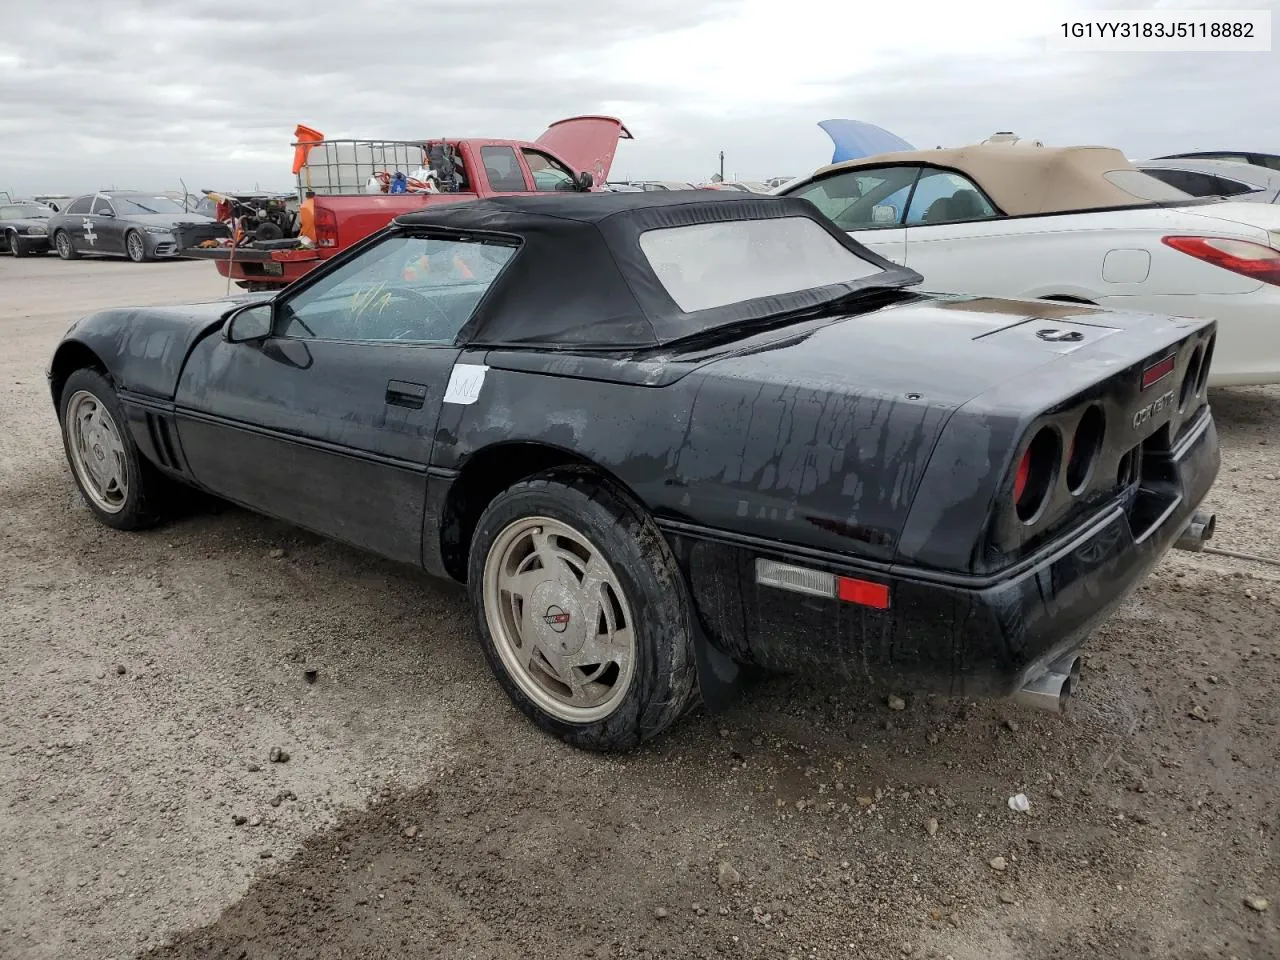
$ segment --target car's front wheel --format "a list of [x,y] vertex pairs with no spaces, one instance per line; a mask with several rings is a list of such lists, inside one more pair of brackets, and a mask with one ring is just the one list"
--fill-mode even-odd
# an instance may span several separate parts
[[59,413],[66,455],[76,482],[92,513],[104,524],[122,530],[142,529],[157,522],[161,516],[161,506],[168,482],[140,454],[127,428],[125,416],[114,390],[106,378],[95,370],[80,369],[69,376],[62,390]]
[[55,248],[60,258],[64,260],[73,260],[78,258],[79,254],[75,249],[68,234],[65,230],[60,230],[55,234],[54,241]]
[[607,481],[582,471],[543,474],[517,483],[494,499],[480,517],[471,547],[468,581],[488,662],[514,703],[539,726],[575,746],[599,750],[628,749],[663,732],[698,702],[691,607],[682,576],[667,543],[643,509]]
[[9,251],[15,258],[25,257],[28,253],[23,248],[19,237],[16,231],[10,230],[7,234],[6,238]]
[[126,235],[126,251],[130,260],[136,263],[144,262],[147,258],[144,238],[140,232],[133,230]]

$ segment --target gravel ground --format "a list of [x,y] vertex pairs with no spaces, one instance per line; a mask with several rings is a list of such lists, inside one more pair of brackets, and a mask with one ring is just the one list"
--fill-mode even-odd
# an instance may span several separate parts
[[[698,716],[652,747],[621,758],[579,754],[539,734],[512,709],[486,671],[461,590],[237,509],[205,510],[154,532],[127,536],[97,525],[79,501],[65,465],[42,369],[57,339],[74,317],[106,304],[175,302],[223,293],[223,282],[203,263],[1,261],[0,602],[0,958],[199,957],[606,957],[879,958],[1280,957],[1280,849],[1276,841],[1280,764],[1280,569],[1211,555],[1174,554],[1091,641],[1082,694],[1065,719],[1000,705],[905,697],[905,710],[890,710],[882,693],[784,677],[759,684],[726,716]],[[1280,484],[1279,389],[1220,391],[1213,398],[1224,445],[1215,546],[1280,556],[1280,519],[1271,506]],[[1009,795],[1029,796],[1029,812],[1010,810]]]

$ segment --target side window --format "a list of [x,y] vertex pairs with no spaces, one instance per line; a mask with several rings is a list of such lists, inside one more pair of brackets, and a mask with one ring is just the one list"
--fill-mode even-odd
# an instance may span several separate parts
[[70,206],[65,208],[64,212],[68,214],[86,214],[90,213],[93,199],[92,197],[83,197],[74,201]]
[[557,161],[540,152],[524,149],[523,155],[533,177],[536,192],[575,191],[576,187],[572,173]]
[[104,197],[96,197],[93,202],[92,211],[93,214],[110,214],[114,212],[110,201]]
[[527,192],[527,185],[513,148],[506,146],[489,146],[481,148],[481,157],[491,189],[496,192]]
[[917,182],[905,223],[909,226],[992,218],[998,215],[994,207],[978,187],[964,176],[952,172],[926,170]]
[[395,235],[377,244],[311,286],[283,300],[276,319],[276,336],[300,339],[452,343],[502,269],[517,251],[514,245],[436,237]]
[[1213,178],[1215,182],[1215,195],[1227,197],[1256,192],[1261,192],[1261,188],[1229,178],[1218,176]]
[[919,167],[861,168],[835,174],[790,194],[808,200],[843,230],[849,231],[901,226],[907,197],[920,171]]

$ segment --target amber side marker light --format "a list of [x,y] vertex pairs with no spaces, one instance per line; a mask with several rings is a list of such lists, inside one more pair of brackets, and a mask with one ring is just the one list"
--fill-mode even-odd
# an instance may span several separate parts
[[758,584],[797,593],[837,600],[881,610],[888,609],[890,604],[889,589],[887,585],[761,558],[756,559],[756,580]]

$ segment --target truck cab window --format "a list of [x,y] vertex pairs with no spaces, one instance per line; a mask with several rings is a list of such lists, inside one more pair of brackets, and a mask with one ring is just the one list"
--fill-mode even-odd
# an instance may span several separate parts
[[527,192],[528,188],[521,168],[513,148],[508,146],[487,146],[480,149],[481,157],[491,189],[497,193]]

